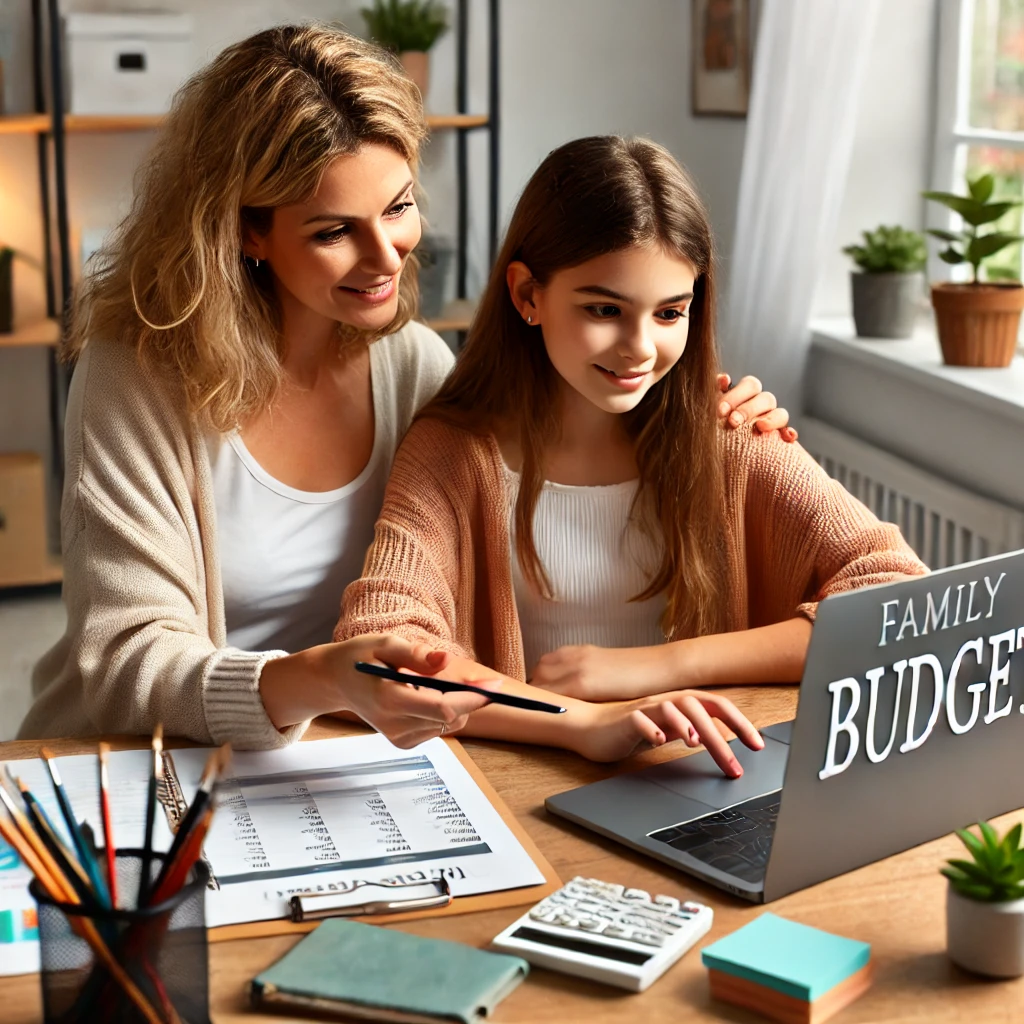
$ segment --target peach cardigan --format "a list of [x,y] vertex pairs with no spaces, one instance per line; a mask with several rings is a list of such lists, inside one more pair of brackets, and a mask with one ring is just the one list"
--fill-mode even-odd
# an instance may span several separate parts
[[[390,632],[463,655],[519,680],[527,678],[510,568],[510,498],[498,446],[492,437],[475,435],[437,419],[423,418],[414,423],[398,451],[362,576],[345,590],[336,641],[367,633]],[[883,523],[819,467],[800,446],[746,429],[719,431],[726,495],[725,539],[729,579],[726,620],[730,631],[776,623],[802,613],[813,619],[816,602],[829,595],[928,571],[892,524]]]

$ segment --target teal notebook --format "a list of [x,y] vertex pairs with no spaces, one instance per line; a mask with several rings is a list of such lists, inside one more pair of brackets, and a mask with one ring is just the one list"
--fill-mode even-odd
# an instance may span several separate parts
[[757,919],[702,950],[702,961],[706,967],[745,979],[808,1002],[814,1001],[866,965],[870,957],[870,944],[845,938],[782,918],[770,913],[765,913]]
[[491,1014],[495,1006],[524,979],[529,969],[527,962],[517,957],[479,950],[459,943],[427,938],[343,919],[325,921],[270,968],[252,981],[252,997],[255,1005],[299,1011],[304,1010],[406,1024],[433,1024],[443,1020],[472,1024]]

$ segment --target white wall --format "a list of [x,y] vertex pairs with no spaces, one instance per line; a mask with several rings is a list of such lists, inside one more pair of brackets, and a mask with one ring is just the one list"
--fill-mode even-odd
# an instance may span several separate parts
[[938,14],[939,0],[901,0],[882,4],[859,106],[855,141],[835,243],[822,269],[814,300],[815,315],[849,314],[850,309],[849,258],[842,254],[841,247],[860,240],[861,232],[884,223],[922,230],[926,207],[919,194],[930,182]]

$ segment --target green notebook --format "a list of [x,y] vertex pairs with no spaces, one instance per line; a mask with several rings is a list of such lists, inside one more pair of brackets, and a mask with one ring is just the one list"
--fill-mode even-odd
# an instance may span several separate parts
[[702,961],[706,967],[745,979],[808,1002],[813,1001],[865,966],[870,958],[870,944],[839,936],[765,912],[755,920],[702,950]]
[[325,921],[279,961],[252,981],[252,998],[255,1005],[300,1011],[304,1009],[400,1024],[432,1024],[449,1021],[472,1024],[489,1015],[497,1004],[523,980],[529,969],[527,962],[517,957],[479,950],[456,942],[421,937],[381,927],[340,919]]

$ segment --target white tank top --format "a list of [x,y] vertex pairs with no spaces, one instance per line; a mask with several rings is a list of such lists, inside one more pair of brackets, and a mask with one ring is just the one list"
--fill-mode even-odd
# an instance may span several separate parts
[[325,492],[303,492],[277,481],[258,464],[237,434],[227,435],[211,461],[228,645],[245,651],[282,650],[292,653],[331,640],[345,586],[359,577],[383,498],[386,476],[384,432],[377,429],[372,454],[360,475],[344,487]]
[[[649,646],[666,642],[660,621],[667,603],[664,592],[640,603],[628,599],[644,590],[660,561],[662,548],[630,520],[630,509],[638,484],[636,480],[608,486],[582,487],[545,482],[538,499],[532,526],[537,552],[551,582],[555,600],[546,600],[533,590],[523,576],[515,549],[514,521],[510,518],[510,555],[513,582],[528,677],[541,655],[565,645],[587,643],[605,647]],[[512,511],[520,477],[506,467]]]

